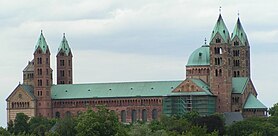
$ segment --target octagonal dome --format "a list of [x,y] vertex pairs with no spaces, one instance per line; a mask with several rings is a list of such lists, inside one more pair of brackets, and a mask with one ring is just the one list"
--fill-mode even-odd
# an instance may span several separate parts
[[190,56],[188,60],[188,62],[186,66],[205,66],[210,65],[210,51],[209,51],[210,49],[208,45],[204,45],[194,51]]

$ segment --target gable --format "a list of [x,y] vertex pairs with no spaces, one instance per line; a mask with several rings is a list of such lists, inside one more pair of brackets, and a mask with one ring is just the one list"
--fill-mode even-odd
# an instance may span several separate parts
[[27,85],[22,85],[20,83],[8,97],[6,100],[7,101],[20,101],[24,100],[28,101],[36,99],[35,98],[32,92],[33,90],[33,88],[31,86]]
[[189,78],[191,79],[187,79],[184,81],[172,91],[172,94],[178,93],[181,94],[181,93],[191,95],[212,95],[212,94],[209,89],[209,87],[205,82],[200,79],[193,79]]

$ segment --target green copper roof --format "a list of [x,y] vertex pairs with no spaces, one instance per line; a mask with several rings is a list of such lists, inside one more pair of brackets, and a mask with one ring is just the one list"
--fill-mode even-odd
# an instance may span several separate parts
[[210,42],[212,42],[212,41],[218,32],[222,38],[223,38],[225,43],[227,43],[229,38],[230,38],[228,29],[227,28],[222,18],[221,14],[220,14],[218,19],[215,25],[211,35]]
[[64,33],[63,38],[59,47],[58,52],[62,51],[68,56],[71,51],[70,46],[69,48],[68,40],[67,42],[66,38]]
[[210,65],[210,59],[209,46],[207,45],[203,45],[203,46],[195,50],[190,56],[188,60],[187,66],[199,66]]
[[23,84],[21,86],[25,92],[27,92],[31,97],[35,99],[34,92],[34,90],[32,86]]
[[248,77],[233,77],[232,80],[232,93],[238,93],[242,94],[248,83],[249,79]]
[[52,99],[71,99],[92,98],[99,98],[120,97],[138,97],[142,96],[146,97],[161,96],[165,96],[168,94],[182,82],[183,81],[149,81],[147,82],[130,82],[108,83],[102,83],[80,84],[71,84],[57,85],[53,85],[51,88],[51,95]]
[[246,45],[248,42],[247,36],[242,26],[239,17],[238,19],[232,34],[232,39],[231,37],[232,41],[235,37],[239,37],[238,38],[242,44],[242,45]]
[[40,36],[36,44],[35,49],[36,51],[39,47],[41,49],[43,53],[47,53],[46,52],[48,48],[48,46],[42,32],[41,32]]
[[245,109],[267,109],[267,107],[257,99],[254,95],[250,93],[245,103],[244,108]]

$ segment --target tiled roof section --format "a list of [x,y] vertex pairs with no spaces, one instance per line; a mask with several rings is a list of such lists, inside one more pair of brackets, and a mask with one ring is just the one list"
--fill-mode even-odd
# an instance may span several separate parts
[[233,77],[232,80],[232,93],[236,93],[241,94],[245,91],[244,90],[246,87],[248,83],[249,79],[248,77]]
[[244,109],[267,109],[267,107],[257,99],[254,95],[250,93],[244,105]]
[[218,32],[223,39],[225,44],[226,43],[227,43],[230,37],[229,34],[229,32],[225,24],[223,19],[222,18],[221,14],[220,14],[218,19],[216,23],[212,32],[210,42],[212,42],[212,41]]
[[142,96],[147,97],[160,96],[164,96],[168,94],[182,82],[183,81],[148,81],[146,82],[125,82],[105,83],[101,83],[79,84],[71,84],[57,85],[53,85],[51,88],[51,95],[52,99],[71,99],[92,98],[101,98],[122,97],[138,97]]
[[196,85],[203,89],[208,95],[212,95],[212,93],[210,91],[208,84],[206,84],[203,80],[197,79],[188,79],[192,81],[196,84]]
[[71,51],[70,47],[69,46],[68,42],[65,36],[65,35],[64,33],[63,38],[59,47],[58,52],[63,51],[65,54],[66,55],[68,56]]
[[203,46],[195,50],[190,56],[188,60],[187,66],[206,66],[210,65],[210,61],[209,46],[207,45],[203,45]]
[[242,26],[239,17],[237,21],[237,22],[233,31],[231,39],[233,40],[235,37],[239,37],[238,38],[242,44],[242,45],[246,46],[248,45],[248,41],[247,36]]
[[27,66],[25,67],[23,71],[26,72],[33,72],[34,70],[34,60],[30,61],[32,62],[29,61]]
[[34,92],[34,90],[32,86],[23,84],[21,86],[25,92],[26,92],[34,99],[35,99]]
[[179,95],[213,95],[210,91],[209,86],[203,81],[199,79],[195,79],[189,78],[191,79],[186,79],[192,81],[194,84],[203,89],[199,91],[187,92],[173,92],[170,94],[168,94],[172,96]]
[[47,49],[48,51],[48,46],[42,32],[41,32],[40,36],[37,42],[35,48],[35,52],[39,47],[41,49],[43,53],[46,53]]

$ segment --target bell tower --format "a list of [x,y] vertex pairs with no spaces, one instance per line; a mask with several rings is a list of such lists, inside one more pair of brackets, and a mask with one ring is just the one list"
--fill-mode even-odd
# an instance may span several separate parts
[[232,69],[231,60],[231,46],[229,33],[227,28],[222,18],[221,14],[220,13],[217,21],[212,32],[210,42],[209,44],[210,48],[210,87],[213,94],[217,96],[216,106],[216,111],[221,113],[226,112],[230,112],[231,110],[231,104],[232,82],[232,78],[231,73]]
[[33,53],[34,57],[34,94],[37,100],[36,107],[37,109],[36,114],[37,116],[52,117],[51,97],[52,74],[52,70],[50,66],[50,51],[42,32],[41,33],[35,47],[35,52]]
[[246,33],[245,32],[242,26],[239,18],[238,18],[231,37],[232,51],[233,61],[232,59],[233,71],[232,73],[233,77],[250,77],[250,48]]
[[66,39],[65,34],[63,34],[63,38],[59,47],[58,52],[56,56],[57,62],[57,84],[71,84],[73,83],[72,66],[72,58],[73,56],[67,40]]

